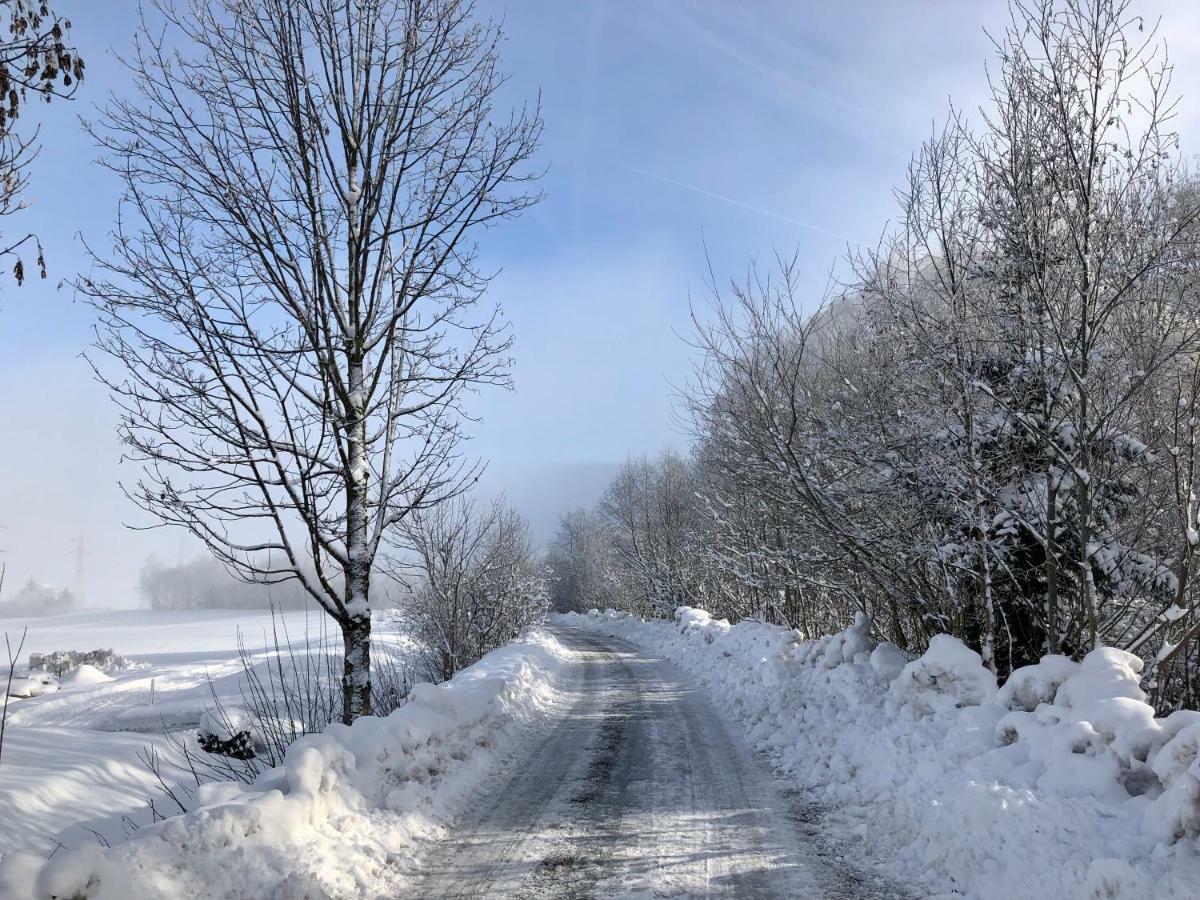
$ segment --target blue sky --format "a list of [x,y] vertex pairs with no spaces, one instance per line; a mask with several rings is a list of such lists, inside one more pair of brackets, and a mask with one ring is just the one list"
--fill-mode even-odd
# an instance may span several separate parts
[[[672,385],[687,379],[689,300],[703,301],[706,246],[718,273],[737,275],[751,257],[798,250],[812,301],[818,301],[848,244],[875,242],[894,208],[892,194],[910,155],[953,99],[968,110],[983,99],[989,43],[982,27],[1002,24],[1005,6],[998,0],[858,0],[841,3],[757,0],[479,0],[480,14],[504,17],[508,101],[542,96],[546,201],[524,218],[485,236],[484,257],[501,272],[492,286],[516,336],[516,390],[481,396],[473,452],[490,461],[487,490],[505,490],[545,538],[562,510],[595,500],[612,469],[627,456],[687,443],[671,424]],[[102,245],[115,210],[116,186],[92,161],[96,154],[77,123],[105,94],[123,90],[124,76],[113,55],[128,49],[135,16],[135,0],[60,0],[89,66],[78,100],[42,109],[44,151],[34,168],[29,210],[5,227],[39,232],[47,249],[49,280],[0,288],[0,541],[12,588],[28,577],[72,584],[71,540],[82,531],[91,540],[87,592],[91,601],[130,606],[138,568],[150,551],[171,559],[192,552],[176,535],[127,531],[121,522],[144,522],[115,487],[121,471],[111,408],[78,356],[89,340],[90,315],[59,282],[86,267],[80,238]],[[1184,100],[1179,126],[1191,151],[1200,96],[1185,93],[1200,77],[1200,12],[1183,0],[1148,0],[1137,7],[1151,18],[1161,13]]]

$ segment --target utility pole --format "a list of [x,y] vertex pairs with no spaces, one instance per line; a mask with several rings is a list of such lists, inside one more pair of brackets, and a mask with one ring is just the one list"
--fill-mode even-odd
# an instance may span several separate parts
[[73,591],[76,602],[81,605],[85,602],[85,589],[86,585],[85,574],[85,557],[92,552],[82,531],[75,540],[74,547],[69,554],[75,557],[75,571]]

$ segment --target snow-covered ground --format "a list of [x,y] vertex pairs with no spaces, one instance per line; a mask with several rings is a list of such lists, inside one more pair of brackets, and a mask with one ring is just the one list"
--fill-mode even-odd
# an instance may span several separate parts
[[[290,746],[284,764],[265,772],[255,783],[217,782],[200,787],[193,810],[157,824],[144,825],[127,840],[108,849],[93,839],[45,859],[43,837],[24,834],[29,822],[71,811],[70,795],[80,796],[97,770],[111,772],[115,794],[144,795],[148,786],[135,764],[124,762],[143,738],[92,730],[60,735],[71,743],[40,761],[30,744],[9,774],[0,809],[17,811],[0,848],[11,847],[0,858],[0,898],[74,897],[101,900],[255,897],[288,900],[393,895],[415,864],[422,842],[437,836],[490,777],[521,734],[550,715],[558,706],[557,672],[570,653],[550,634],[542,630],[492,653],[442,686],[418,685],[407,703],[388,717],[365,717],[349,727],[335,724]],[[170,709],[182,718],[185,702],[204,695],[204,669],[223,678],[241,665],[212,635],[212,621],[190,623],[197,641],[186,639],[187,623],[181,620],[178,632],[168,624],[150,625],[144,656],[155,646],[156,697],[170,684]],[[94,726],[149,704],[148,669],[91,689],[99,712],[89,713],[89,698],[68,693],[20,701],[18,732],[52,745],[57,738],[49,726],[34,724],[52,717],[49,704]],[[118,642],[115,635],[110,643],[136,657],[129,642]],[[133,697],[112,697],[122,683]],[[76,739],[94,740],[92,753]],[[61,645],[56,636],[39,646]],[[110,797],[106,814],[117,814]],[[8,749],[0,770],[9,769]]]
[[[945,635],[917,659],[871,639],[866,618],[844,632],[812,642],[789,630],[747,621],[734,626],[685,608],[674,622],[645,622],[618,614],[561,617],[558,623],[622,639],[676,662],[803,796],[815,804],[834,847],[923,896],[980,898],[1193,898],[1200,877],[1200,713],[1187,711],[1156,719],[1138,685],[1139,659],[1121,651],[1099,649],[1080,662],[1053,656],[998,685],[972,651]],[[18,700],[0,774],[0,898],[78,897],[93,900],[247,897],[284,899],[399,895],[412,886],[427,850],[498,779],[502,765],[563,722],[578,655],[545,628],[494,652],[444,686],[421,685],[397,712],[300,738],[283,761],[252,784],[216,782],[200,788],[192,811],[139,829],[110,850],[68,829],[83,818],[111,839],[122,837],[122,815],[137,816],[154,785],[135,757],[150,736],[120,729],[149,726],[148,710],[163,705],[177,725],[201,712],[209,675],[221,686],[237,676],[236,644],[216,637],[216,621],[249,632],[246,616],[130,614],[125,620],[66,617],[31,645],[37,650],[110,646],[145,665],[104,680],[90,673],[60,692]],[[72,846],[44,858],[56,839]]]
[[568,706],[456,820],[451,834],[421,859],[422,878],[401,896],[510,899],[523,898],[821,898],[843,900],[897,900],[911,896],[904,888],[861,868],[809,827],[806,805],[771,775],[765,763],[728,723],[691,675],[652,651],[591,629],[550,626],[560,641],[574,651],[575,659],[561,679]]
[[644,622],[615,613],[562,617],[561,621],[623,638],[676,661],[695,676],[713,698],[775,762],[780,773],[825,806],[824,825],[902,882],[923,887],[932,896],[987,898],[1092,898],[1195,897],[1200,883],[1200,713],[1186,711],[1156,719],[1138,686],[1139,659],[1115,649],[1096,650],[1080,664],[1057,656],[1017,672],[1000,689],[977,655],[950,636],[935,638],[927,654],[914,661],[891,645],[874,645],[865,619],[841,634],[806,642],[796,632],[752,622],[713,621],[703,610],[680,609],[675,622]]
[[[273,620],[268,611],[165,611],[133,610],[75,613],[54,617],[0,620],[0,631],[15,641],[28,626],[22,664],[33,654],[65,650],[111,649],[130,662],[127,668],[105,672],[86,666],[58,679],[60,689],[11,701],[0,767],[0,852],[27,851],[44,856],[81,846],[116,842],[153,819],[148,803],[153,798],[161,811],[173,811],[140,756],[152,745],[168,761],[173,752],[164,730],[192,738],[205,710],[214,708],[214,692],[230,710],[241,706],[244,671],[238,648],[239,636],[256,665],[263,666],[275,656],[274,628],[297,644],[325,645],[340,653],[340,638],[330,631],[319,612],[286,612]],[[383,644],[402,655],[408,645],[397,635]]]

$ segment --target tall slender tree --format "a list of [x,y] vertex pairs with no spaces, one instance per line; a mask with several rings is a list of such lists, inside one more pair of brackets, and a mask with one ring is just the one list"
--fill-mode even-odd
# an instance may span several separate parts
[[151,0],[128,65],[134,96],[113,99],[90,130],[125,188],[111,248],[94,253],[96,273],[78,284],[101,320],[93,366],[121,408],[120,434],[143,474],[126,492],[158,521],[187,529],[241,578],[266,582],[296,579],[338,624],[345,638],[343,721],[370,713],[371,584],[380,545],[408,515],[459,494],[475,475],[461,450],[464,393],[473,387],[507,382],[510,340],[497,308],[481,304],[490,276],[477,261],[479,232],[523,211],[538,199],[529,165],[541,128],[536,109],[497,114],[499,28],[476,20],[471,2],[454,0]]

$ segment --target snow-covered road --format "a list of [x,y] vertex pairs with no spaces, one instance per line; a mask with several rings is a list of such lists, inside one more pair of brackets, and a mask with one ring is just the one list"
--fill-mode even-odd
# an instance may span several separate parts
[[900,895],[842,864],[816,841],[802,805],[782,791],[761,762],[676,666],[620,639],[558,626],[554,634],[576,653],[575,671],[565,693],[567,706],[557,725],[517,758],[493,791],[482,797],[428,856],[423,877],[413,885],[416,897],[572,897],[693,896],[847,898]]

